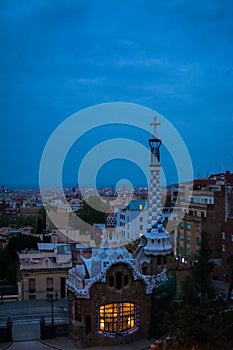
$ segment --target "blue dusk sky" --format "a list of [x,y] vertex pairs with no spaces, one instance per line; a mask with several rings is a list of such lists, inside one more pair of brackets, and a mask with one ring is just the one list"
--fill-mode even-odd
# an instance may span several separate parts
[[[38,187],[39,169],[40,160],[47,141],[55,129],[71,115],[85,108],[102,103],[115,102],[125,102],[139,104],[159,112],[176,128],[188,148],[193,164],[194,176],[206,176],[214,172],[221,172],[227,169],[233,170],[232,107],[233,93],[232,88],[233,36],[233,4],[232,0],[93,0],[32,0],[0,0],[0,43],[1,47],[0,64],[0,104],[1,122],[0,183],[12,188]],[[84,137],[72,147],[64,163],[63,182],[65,186],[76,184],[79,164],[87,151],[103,140],[113,137],[107,128],[99,128],[88,137]],[[102,166],[97,177],[98,185],[110,185],[122,178],[130,178],[135,186],[146,185],[144,175],[138,167],[130,161],[117,159]],[[177,180],[174,165],[170,165],[169,154],[162,159],[169,183]],[[126,128],[121,132],[121,137],[134,138],[134,134]]]

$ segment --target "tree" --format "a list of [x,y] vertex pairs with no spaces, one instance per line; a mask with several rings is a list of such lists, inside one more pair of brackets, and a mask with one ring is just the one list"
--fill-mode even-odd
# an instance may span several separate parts
[[83,205],[79,212],[79,217],[85,222],[91,225],[95,223],[104,223],[105,221],[105,214],[109,208],[109,205],[101,200],[99,197],[95,196],[91,196],[86,199],[88,200],[83,202]]
[[[167,328],[174,341],[174,348],[182,350],[187,349],[209,350],[228,349],[228,344],[226,339],[223,335],[223,330],[227,325],[229,321],[228,313],[226,313],[226,301],[220,296],[218,291],[213,286],[211,278],[212,264],[210,258],[211,252],[208,245],[208,235],[203,232],[202,240],[198,262],[185,280],[182,286],[182,292],[178,299],[173,303],[173,311],[170,319],[167,324]],[[233,314],[231,314],[230,322],[233,322]]]
[[206,232],[202,232],[201,245],[199,253],[198,262],[198,263],[194,265],[194,267],[192,271],[192,277],[194,285],[197,295],[201,295],[201,297],[207,296],[211,297],[214,292],[214,289],[211,276],[211,273],[213,269],[213,263],[211,259],[211,251],[209,247],[209,240],[208,235]]
[[176,305],[171,323],[169,328],[170,334],[174,340],[174,349],[187,350],[193,349],[200,350],[208,350],[231,349],[228,344],[227,339],[223,336],[223,332],[226,327],[233,322],[233,315],[232,310],[229,314],[225,311],[221,301],[215,301],[203,300],[200,304],[187,304],[183,303]]
[[10,238],[7,246],[4,250],[0,251],[0,277],[4,282],[10,284],[16,284],[17,264],[18,259],[17,256],[17,252],[26,249],[37,249],[37,243],[41,241],[38,237],[35,237],[31,235],[25,235],[21,234]]
[[25,249],[29,249],[28,250],[37,248],[37,243],[42,241],[40,239],[40,238],[30,235],[28,235],[20,234],[10,238],[9,241],[8,246],[7,244],[6,250],[10,256],[14,257],[18,254],[16,253],[19,252]]
[[18,228],[16,227],[27,226],[31,226],[35,227],[36,225],[36,218],[33,216],[28,216],[26,217],[22,215],[18,215],[16,216],[2,216],[0,219],[0,227],[8,226],[11,227]]
[[233,256],[232,254],[229,258],[228,256],[227,263],[227,268],[229,272],[230,278],[230,283],[228,291],[228,299],[231,299],[231,296],[233,288]]
[[44,229],[46,228],[46,211],[44,207],[42,207],[39,211],[39,213],[36,224],[36,233],[38,234],[42,234]]

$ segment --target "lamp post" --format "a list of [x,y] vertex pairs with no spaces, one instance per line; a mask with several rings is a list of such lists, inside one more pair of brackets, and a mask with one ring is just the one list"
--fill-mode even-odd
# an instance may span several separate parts
[[58,299],[58,294],[56,291],[55,295],[55,297],[53,293],[47,293],[46,295],[47,301],[51,303],[51,326],[54,327],[54,312],[53,305]]

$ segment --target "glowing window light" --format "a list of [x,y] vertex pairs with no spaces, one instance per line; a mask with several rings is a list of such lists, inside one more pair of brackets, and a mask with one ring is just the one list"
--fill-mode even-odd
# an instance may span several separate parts
[[79,302],[75,302],[74,307],[75,320],[79,322],[82,322],[82,315],[81,302],[77,301]]
[[119,302],[117,303],[107,304],[99,306],[99,321],[98,325],[99,331],[110,333],[114,333],[119,334],[117,333],[129,331],[135,328],[136,320],[135,304],[127,302]]

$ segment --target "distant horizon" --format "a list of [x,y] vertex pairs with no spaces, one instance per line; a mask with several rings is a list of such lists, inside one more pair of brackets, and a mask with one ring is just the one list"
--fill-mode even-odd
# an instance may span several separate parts
[[[5,186],[6,189],[11,190],[36,190],[40,191],[40,189],[39,185],[23,185],[17,184],[19,185],[13,185],[1,184],[1,186]],[[214,172],[210,174],[206,177],[193,177],[195,178],[189,180],[183,181],[181,182],[187,182],[192,181],[198,179],[206,179],[211,175],[213,174],[226,173],[226,171],[230,171],[231,174],[233,172],[227,168],[224,172]],[[97,191],[98,190],[105,189],[110,189],[113,187],[113,190],[115,190],[114,186],[111,186],[114,184],[105,184],[96,186]],[[67,184],[63,186],[63,190],[68,189],[76,188],[77,183],[73,185],[69,184]],[[138,184],[137,186],[133,187],[135,189],[144,188],[148,189],[149,187],[148,185],[144,184]],[[172,182],[165,185],[161,184],[161,187],[167,187],[172,185],[179,184],[179,182]],[[52,186],[50,187],[43,189],[45,190],[58,190],[58,188]],[[95,189],[95,188],[88,185],[85,186],[80,189]],[[128,188],[126,187],[126,189],[130,189]],[[124,186],[120,187],[123,188],[123,187]]]

